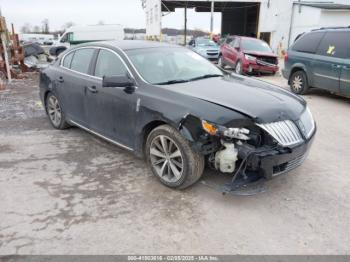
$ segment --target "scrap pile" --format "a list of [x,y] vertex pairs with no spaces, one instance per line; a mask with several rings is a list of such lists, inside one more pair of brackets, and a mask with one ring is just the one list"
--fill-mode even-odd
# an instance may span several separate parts
[[6,80],[10,82],[12,78],[21,78],[23,73],[28,71],[28,67],[24,63],[25,56],[25,52],[24,48],[19,41],[18,34],[15,34],[13,24],[12,27],[12,34],[8,31],[5,18],[2,16],[0,16],[0,89],[4,89]]

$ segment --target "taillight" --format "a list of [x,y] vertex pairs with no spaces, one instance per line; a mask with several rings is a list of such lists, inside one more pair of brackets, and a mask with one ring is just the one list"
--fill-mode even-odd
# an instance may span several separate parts
[[284,57],[284,61],[287,62],[288,60],[288,53],[286,53]]

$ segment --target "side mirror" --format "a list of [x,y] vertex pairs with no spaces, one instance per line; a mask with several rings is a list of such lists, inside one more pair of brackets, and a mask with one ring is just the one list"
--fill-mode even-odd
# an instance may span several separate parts
[[129,93],[129,92],[133,92],[135,89],[135,81],[127,76],[104,76],[102,82],[102,86],[105,87],[111,87],[124,88],[125,91]]

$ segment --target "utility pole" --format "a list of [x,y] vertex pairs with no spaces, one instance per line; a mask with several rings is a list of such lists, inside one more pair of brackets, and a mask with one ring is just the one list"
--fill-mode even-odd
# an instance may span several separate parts
[[186,46],[187,42],[187,1],[185,6],[184,13],[184,46]]
[[211,1],[211,16],[210,31],[210,37],[212,40],[214,28],[214,8],[215,2],[213,1]]

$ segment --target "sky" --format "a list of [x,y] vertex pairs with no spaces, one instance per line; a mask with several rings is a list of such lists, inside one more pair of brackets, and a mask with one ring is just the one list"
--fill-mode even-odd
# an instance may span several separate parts
[[[49,21],[50,29],[55,30],[60,30],[65,23],[72,22],[77,25],[86,25],[97,24],[100,20],[107,24],[121,24],[126,27],[141,28],[145,28],[145,15],[141,5],[141,0],[0,0],[0,6],[2,14],[6,19],[9,26],[12,22],[18,32],[24,24],[28,23],[32,26],[39,25],[40,27],[42,21],[47,18]],[[193,29],[200,29],[209,31],[210,27],[210,13],[197,13],[189,9],[188,16],[188,28]],[[163,28],[168,27],[180,29],[183,28],[183,9],[177,9],[176,12],[163,17],[162,24]],[[214,32],[220,32],[221,23],[221,14],[215,14],[214,25]]]

